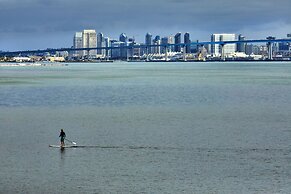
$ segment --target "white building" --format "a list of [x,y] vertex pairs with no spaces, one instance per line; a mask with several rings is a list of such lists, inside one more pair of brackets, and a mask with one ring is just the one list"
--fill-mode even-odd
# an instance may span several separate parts
[[[96,48],[97,46],[97,40],[96,31],[94,30],[83,30],[82,36],[83,42],[83,48]],[[90,58],[95,58],[97,53],[97,51],[95,50],[90,50],[89,52],[87,51],[83,51],[83,55],[86,56],[88,56]]]
[[[174,36],[173,35],[169,35],[171,36],[168,36],[168,44],[174,44],[175,42]],[[170,46],[169,51],[169,52],[173,52],[174,50],[174,46]]]
[[[73,47],[74,48],[81,48],[83,47],[83,43],[82,32],[76,32],[74,36]],[[83,52],[84,51],[74,51],[73,54],[73,56],[77,57],[81,57]]]
[[[227,55],[235,52],[236,50],[236,44],[228,44],[224,45],[224,49],[222,51],[222,46],[218,44],[212,44],[211,47],[211,54],[214,56],[222,56],[222,52],[224,51],[224,54]],[[235,41],[236,39],[235,34],[212,34],[211,37],[211,42],[229,41]]]

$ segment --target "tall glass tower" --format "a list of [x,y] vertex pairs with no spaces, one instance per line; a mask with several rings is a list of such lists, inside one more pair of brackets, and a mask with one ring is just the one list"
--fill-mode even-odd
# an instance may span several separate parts
[[127,58],[127,48],[122,48],[122,46],[127,46],[128,38],[126,34],[124,33],[122,33],[119,38],[120,43],[121,42],[120,46],[121,46],[120,50],[121,58],[123,59]]
[[[174,40],[175,38],[175,44],[181,44],[181,32],[179,32],[175,35]],[[174,47],[174,51],[177,52],[181,52],[181,46],[179,45],[175,45]]]
[[[152,43],[152,35],[149,33],[147,33],[145,37],[145,45],[151,45]],[[148,47],[147,53],[148,52],[150,54],[152,50],[151,47]]]
[[122,33],[119,38],[119,41],[122,42],[127,43],[127,41],[128,39],[126,34],[124,33]]
[[[245,43],[238,43],[237,46],[237,52],[244,52],[244,54],[246,50],[245,47]],[[240,34],[238,36],[238,41],[242,41],[245,40],[245,37]]]
[[[187,31],[184,35],[184,43],[186,44],[190,44],[191,43],[190,36],[190,35]],[[190,45],[186,45],[185,49],[186,47],[186,53],[190,53]]]
[[[104,45],[104,37],[103,33],[98,33],[97,36],[97,47],[103,47]],[[97,50],[97,54],[100,55],[104,53],[104,52],[101,51],[103,50]]]

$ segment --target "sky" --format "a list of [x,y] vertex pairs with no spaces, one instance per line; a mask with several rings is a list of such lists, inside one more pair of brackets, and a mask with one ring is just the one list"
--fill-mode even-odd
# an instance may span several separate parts
[[291,33],[291,0],[177,0],[0,0],[0,50],[7,51],[53,48],[66,48],[72,46],[74,33],[86,29],[94,29],[113,39],[117,39],[121,33],[125,33],[130,37],[134,37],[139,42],[144,42],[146,32],[150,32],[154,36],[158,35],[163,36],[175,35],[178,32],[190,32],[191,40],[210,41],[210,35],[214,33],[231,33],[242,34],[248,39],[263,39],[271,35],[277,38],[285,38],[287,33]]

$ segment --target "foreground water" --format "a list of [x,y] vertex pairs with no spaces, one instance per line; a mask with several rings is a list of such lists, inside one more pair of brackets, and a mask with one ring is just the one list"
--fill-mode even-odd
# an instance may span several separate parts
[[[0,67],[0,193],[291,193],[291,167],[291,63],[113,63],[111,64],[71,64],[61,67]],[[75,141],[80,145],[97,145],[93,148],[73,148],[62,150],[47,147],[51,144],[59,144],[58,133],[61,128],[65,129],[68,139]]]

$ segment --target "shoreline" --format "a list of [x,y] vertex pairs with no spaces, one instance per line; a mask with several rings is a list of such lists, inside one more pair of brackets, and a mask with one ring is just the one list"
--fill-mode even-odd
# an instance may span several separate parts
[[165,63],[163,62],[169,63],[173,63],[177,62],[181,63],[210,63],[217,62],[224,63],[222,62],[229,63],[233,62],[237,63],[241,62],[250,63],[254,63],[267,62],[265,63],[272,62],[291,62],[291,60],[224,60],[226,61],[218,60],[205,60],[207,61],[190,60],[183,61],[183,60],[172,61],[160,60],[144,61],[134,60],[130,61],[122,60],[117,60],[115,61],[81,61],[83,62],[75,61],[69,61],[61,63],[25,63],[5,62],[0,62],[0,67],[42,67],[49,66],[47,67],[60,66],[68,66],[71,62],[71,64],[78,63],[100,64],[101,63],[116,63],[120,62],[139,63],[159,63],[157,62]]
[[68,66],[68,64],[54,63],[53,64],[47,63],[0,63],[0,67],[32,67],[47,66]]

